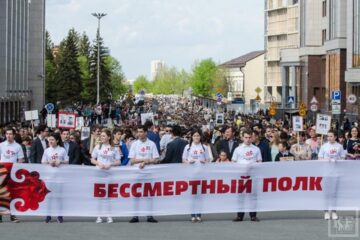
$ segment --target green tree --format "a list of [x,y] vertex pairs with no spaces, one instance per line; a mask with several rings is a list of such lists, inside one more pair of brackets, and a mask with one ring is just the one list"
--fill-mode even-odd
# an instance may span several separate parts
[[105,61],[106,61],[106,67],[110,69],[111,73],[110,78],[111,87],[112,91],[111,90],[112,95],[112,99],[119,99],[121,95],[123,95],[128,91],[129,87],[129,86],[125,84],[125,76],[122,70],[122,67],[119,61],[114,58],[110,56],[108,56]]
[[78,49],[77,45],[78,41],[78,37],[76,32],[74,29],[70,29],[66,38],[60,43],[59,53],[57,54],[56,61],[57,71],[56,69],[55,83],[54,87],[56,88],[56,99],[60,102],[62,107],[71,105],[82,100],[80,94],[82,90],[82,83],[81,76],[80,65],[78,61]]
[[194,94],[206,97],[212,97],[218,92],[222,92],[220,93],[226,94],[227,90],[227,85],[226,80],[223,73],[217,66],[215,62],[211,59],[206,59],[196,63],[193,68],[193,73],[190,81],[192,89]]
[[96,102],[97,94],[97,68],[98,46],[100,50],[100,77],[99,86],[100,102],[108,101],[112,93],[111,76],[111,70],[106,63],[107,56],[109,58],[109,53],[108,49],[104,45],[103,40],[100,36],[98,30],[97,37],[91,49],[90,60],[89,58],[90,66],[90,78],[87,84],[87,91],[90,97],[90,102]]
[[134,81],[133,86],[133,90],[135,94],[140,92],[143,88],[146,92],[149,92],[151,89],[151,84],[147,78],[143,75],[141,75]]
[[91,44],[89,40],[89,38],[85,32],[83,32],[83,33],[79,39],[78,45],[79,49],[79,54],[80,56],[84,56],[88,59],[90,58],[91,48]]
[[57,100],[56,94],[57,92],[55,85],[55,80],[56,66],[54,60],[53,54],[52,53],[54,46],[54,45],[51,39],[50,34],[47,30],[46,32],[45,47],[45,99],[46,103],[53,102],[54,104]]

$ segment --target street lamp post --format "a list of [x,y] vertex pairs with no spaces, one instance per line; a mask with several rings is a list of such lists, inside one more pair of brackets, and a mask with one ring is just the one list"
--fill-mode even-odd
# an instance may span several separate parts
[[98,20],[98,27],[97,42],[98,46],[97,61],[97,104],[99,104],[100,100],[100,95],[99,90],[100,86],[100,46],[99,42],[100,34],[100,22],[101,18],[107,15],[106,13],[92,13],[92,16],[96,17]]

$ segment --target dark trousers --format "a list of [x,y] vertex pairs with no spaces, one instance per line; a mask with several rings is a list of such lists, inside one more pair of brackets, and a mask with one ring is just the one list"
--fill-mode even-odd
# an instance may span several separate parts
[[[244,218],[245,213],[243,212],[238,212],[237,215],[239,218]],[[256,217],[257,213],[255,212],[251,212],[249,213],[250,217],[251,218]]]

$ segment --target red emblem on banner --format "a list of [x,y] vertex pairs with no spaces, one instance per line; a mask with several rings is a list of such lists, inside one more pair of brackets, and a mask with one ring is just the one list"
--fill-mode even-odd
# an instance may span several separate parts
[[[0,188],[5,194],[0,194],[0,201],[2,206],[9,208],[10,201],[15,200],[15,209],[20,212],[24,212],[30,210],[36,210],[39,208],[39,204],[44,200],[46,196],[50,191],[47,189],[44,181],[40,179],[39,173],[35,171],[31,172],[25,169],[18,169],[15,174],[16,179],[7,178],[1,183],[0,181]],[[10,173],[12,168],[12,164],[4,164],[8,174]],[[2,166],[0,169],[4,169]],[[2,197],[5,196],[5,198]]]

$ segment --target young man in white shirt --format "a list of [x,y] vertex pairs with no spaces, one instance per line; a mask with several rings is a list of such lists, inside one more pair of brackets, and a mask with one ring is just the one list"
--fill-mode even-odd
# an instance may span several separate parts
[[[137,130],[137,134],[138,140],[137,140],[133,143],[132,143],[129,154],[129,157],[131,165],[135,165],[139,166],[140,169],[144,169],[145,165],[155,164],[159,163],[159,157],[160,157],[156,146],[155,143],[147,138],[147,129],[144,125],[140,125]],[[152,217],[152,216],[148,216],[147,219],[148,222],[156,223],[159,222]],[[130,223],[134,223],[139,222],[139,218],[136,216],[130,220]]]
[[[15,134],[16,134],[15,130],[11,128],[8,128],[5,130],[6,140],[0,144],[0,163],[22,163],[24,160],[24,155],[23,151],[21,147],[18,143],[15,142]],[[20,222],[16,217],[15,215],[10,215],[11,222],[18,223]],[[0,222],[2,222],[2,217],[0,214]]]
[[[235,150],[232,159],[233,162],[243,164],[249,164],[253,163],[262,162],[262,158],[260,149],[256,146],[252,144],[252,134],[253,134],[251,130],[245,130],[242,134],[243,144],[239,145]],[[238,211],[237,216],[233,221],[238,222],[243,221],[244,216],[244,212],[239,212]],[[250,215],[251,221],[255,222],[259,222],[260,221],[256,216],[256,212],[250,212]]]
[[[332,162],[339,160],[344,160],[346,155],[346,153],[342,145],[337,142],[336,139],[337,135],[334,131],[330,130],[327,135],[327,141],[329,141],[322,146],[321,147],[319,151],[318,158],[320,160],[326,160]],[[334,211],[325,211],[324,215],[324,219],[326,220],[330,220],[330,218],[334,219],[334,220],[338,219],[337,213]]]

